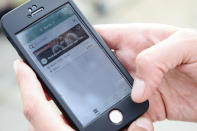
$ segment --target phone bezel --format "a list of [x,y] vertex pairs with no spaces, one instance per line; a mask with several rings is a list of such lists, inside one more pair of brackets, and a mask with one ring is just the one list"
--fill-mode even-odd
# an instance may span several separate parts
[[[132,86],[133,82],[133,79],[115,56],[103,40],[89,23],[74,3],[70,0],[59,0],[54,2],[53,0],[44,1],[42,0],[35,0],[27,2],[21,6],[13,10],[4,16],[1,21],[3,29],[6,35],[18,53],[27,64],[31,66],[36,73],[41,82],[45,85],[44,87],[59,108],[62,112],[68,119],[72,127],[78,130],[85,131],[93,131],[91,130],[97,131],[104,130],[102,131],[113,130],[119,130],[127,125],[141,115],[147,110],[149,105],[148,101],[140,104],[135,103],[131,101],[130,96],[126,97],[125,99],[111,107],[96,120],[86,127],[84,128],[69,108],[62,104],[63,103],[61,99],[52,87],[45,77],[42,72],[37,66],[32,59],[28,54],[16,37],[16,34],[37,21],[59,8],[68,3],[73,7],[77,14],[80,18],[82,22],[95,38],[103,48],[109,57],[118,68],[119,70],[129,82]],[[109,112],[113,109],[119,109],[123,113],[124,117],[124,121],[119,125],[112,124],[108,117]],[[27,17],[28,12],[28,8],[33,5],[37,5],[37,7],[44,7],[43,11],[31,18]]]

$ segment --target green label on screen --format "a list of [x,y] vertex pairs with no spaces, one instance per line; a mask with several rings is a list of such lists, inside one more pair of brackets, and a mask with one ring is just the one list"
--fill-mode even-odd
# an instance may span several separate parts
[[48,16],[44,19],[40,21],[23,31],[16,36],[20,39],[19,40],[24,42],[24,44],[26,44],[37,38],[39,36],[43,34],[54,27],[61,23],[70,17],[74,15],[73,9],[72,9],[70,5],[65,5],[67,6],[56,11],[52,14]]

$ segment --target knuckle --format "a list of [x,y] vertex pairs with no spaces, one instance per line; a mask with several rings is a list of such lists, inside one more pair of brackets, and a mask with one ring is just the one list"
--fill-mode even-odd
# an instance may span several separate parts
[[139,54],[136,59],[136,64],[139,66],[143,66],[149,64],[152,58],[149,56],[151,55],[149,55],[145,52],[143,52]]
[[157,70],[163,73],[167,72],[167,68],[168,69],[165,64],[166,63],[163,63],[161,59],[162,59],[161,55],[157,54],[156,56],[156,54],[146,50],[147,51],[145,51],[141,53],[137,56],[136,61],[137,68],[144,72],[144,71],[149,72],[151,71],[149,70],[153,70],[155,71]]

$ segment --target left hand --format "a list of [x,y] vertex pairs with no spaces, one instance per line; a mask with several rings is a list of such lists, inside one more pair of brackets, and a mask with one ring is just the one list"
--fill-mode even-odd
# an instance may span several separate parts
[[41,84],[37,78],[36,75],[31,68],[27,66],[24,62],[20,60],[16,60],[14,64],[15,71],[17,75],[18,80],[22,97],[24,114],[27,119],[30,123],[29,131],[74,131],[68,124],[64,118],[59,114],[57,112],[51,105],[48,100],[50,100],[45,93],[41,85]]

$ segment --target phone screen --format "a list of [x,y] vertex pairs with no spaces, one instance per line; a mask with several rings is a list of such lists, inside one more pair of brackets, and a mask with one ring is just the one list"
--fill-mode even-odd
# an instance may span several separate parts
[[131,86],[121,73],[113,63],[99,43],[83,23],[70,4],[66,4],[49,15],[41,19],[20,32],[16,34],[17,38],[45,76],[64,102],[64,104],[68,106],[84,128],[92,122],[99,118],[99,116],[115,104],[119,102],[131,93]]

